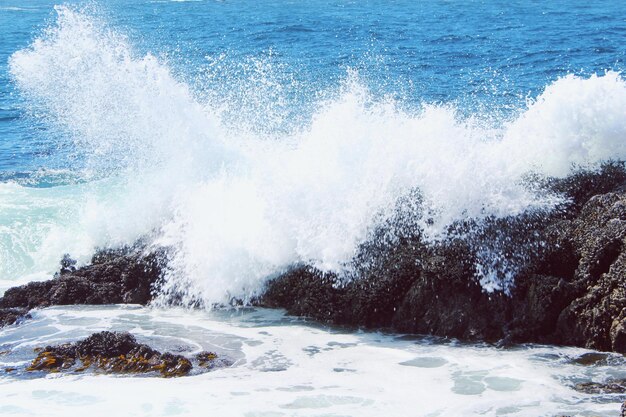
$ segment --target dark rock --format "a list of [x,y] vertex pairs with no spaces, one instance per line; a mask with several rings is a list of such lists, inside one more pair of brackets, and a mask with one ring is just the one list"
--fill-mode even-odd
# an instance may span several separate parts
[[197,363],[199,367],[209,370],[219,368],[232,366],[233,362],[228,358],[222,357],[213,352],[208,352],[204,351],[195,355],[194,359]]
[[26,308],[45,307],[53,305],[96,304],[108,304],[127,303],[146,304],[151,300],[165,260],[165,252],[159,250],[146,253],[143,247],[128,247],[115,250],[106,250],[98,251],[92,260],[92,264],[76,269],[74,261],[66,255],[61,262],[61,270],[52,280],[41,282],[32,282],[26,285],[9,289],[0,300],[0,308],[10,308],[19,307]]
[[61,265],[60,274],[64,274],[73,272],[77,271],[75,266],[77,262],[77,261],[71,258],[69,254],[65,254],[62,259],[60,263]]
[[574,359],[573,362],[580,365],[588,366],[593,365],[602,364],[606,363],[609,357],[608,354],[593,352],[589,353],[586,353]]
[[588,394],[622,394],[626,393],[626,380],[615,380],[613,381],[609,381],[605,383],[588,382],[576,384],[574,388],[578,391]]
[[343,311],[346,306],[342,303],[346,302],[346,291],[338,285],[337,277],[333,274],[327,274],[310,267],[299,267],[288,272],[271,282],[266,291],[262,301],[266,307],[286,308],[291,315],[308,316],[324,322],[341,322],[344,316]]
[[[563,193],[570,199],[556,210],[501,219],[487,219],[479,223],[470,220],[452,225],[448,239],[432,243],[422,241],[418,228],[405,220],[411,217],[401,210],[361,247],[354,260],[353,272],[347,279],[306,266],[299,266],[268,282],[265,294],[258,302],[262,305],[285,308],[290,313],[332,323],[389,329],[402,332],[429,334],[466,340],[502,341],[502,344],[532,342],[581,346],[593,349],[626,353],[626,229],[626,171],[623,164],[612,163],[595,172],[579,172],[563,180],[550,179],[541,184],[546,189]],[[481,252],[492,251],[498,254],[492,266],[505,291],[486,292],[478,282]],[[511,286],[504,271],[507,263],[519,266]]]
[[[144,344],[139,344],[132,334],[106,331],[94,334],[84,340],[74,343],[55,346],[48,346],[40,350],[37,357],[33,361],[26,371],[40,371],[53,372],[64,371],[81,372],[91,369],[106,373],[130,374],[143,373],[157,373],[164,377],[170,377],[183,376],[189,374],[193,367],[190,360],[182,356],[169,353],[161,353]],[[213,362],[218,363],[216,355]]]
[[201,366],[206,366],[212,363],[218,358],[217,354],[213,352],[204,351],[199,353],[194,357],[198,360],[198,361]]
[[564,230],[565,239],[570,240],[580,260],[572,280],[572,299],[559,315],[556,328],[556,339],[565,344],[577,345],[600,350],[610,350],[626,353],[624,342],[624,329],[626,313],[626,257],[623,251],[623,244],[626,237],[626,193],[620,192],[594,196],[587,202],[576,219],[572,220]]
[[566,195],[569,199],[569,203],[564,207],[569,217],[575,216],[586,203],[594,196],[616,191],[624,191],[623,187],[626,182],[626,171],[622,162],[614,161],[606,163],[597,171],[579,170],[565,178],[558,179],[550,178],[544,182],[543,187],[560,194]]
[[18,307],[16,308],[0,308],[0,327],[2,327],[16,323],[19,323],[24,320],[30,318],[30,316],[27,309]]

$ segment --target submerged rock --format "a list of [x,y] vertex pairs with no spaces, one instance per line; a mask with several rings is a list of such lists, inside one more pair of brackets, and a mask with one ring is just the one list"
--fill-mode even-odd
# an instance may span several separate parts
[[96,304],[116,304],[121,303],[146,304],[151,300],[165,257],[162,251],[145,252],[142,247],[129,247],[116,250],[100,250],[93,256],[91,264],[75,269],[75,262],[66,255],[61,262],[61,269],[52,280],[40,282],[32,282],[26,285],[8,289],[0,300],[0,308],[26,308],[45,307],[53,305]]
[[615,380],[613,381],[609,381],[605,383],[588,382],[576,384],[574,388],[578,391],[588,394],[622,394],[626,393],[626,380]]
[[[105,332],[96,333],[81,341],[74,343],[55,346],[49,346],[38,350],[38,354],[26,371],[65,372],[83,372],[89,370],[106,373],[125,374],[138,374],[151,373],[166,377],[175,377],[188,375],[194,367],[191,360],[181,355],[158,352],[147,345],[138,343],[133,335],[125,332]],[[200,369],[209,370],[232,365],[229,360],[211,352],[203,352],[195,356],[195,361]]]
[[0,327],[6,326],[11,324],[18,323],[29,318],[28,309],[22,308],[16,307],[18,308],[0,308]]
[[610,358],[609,354],[594,352],[586,353],[572,360],[573,363],[580,365],[588,366],[602,364],[607,364]]

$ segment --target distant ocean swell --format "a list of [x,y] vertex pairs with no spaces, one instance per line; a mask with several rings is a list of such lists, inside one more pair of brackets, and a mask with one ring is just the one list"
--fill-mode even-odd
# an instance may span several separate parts
[[[138,56],[125,36],[88,12],[59,5],[56,20],[29,47],[11,55],[10,72],[27,104],[26,112],[59,133],[62,147],[71,149],[68,168],[75,181],[43,189],[12,180],[0,184],[1,276],[9,279],[53,271],[64,252],[86,261],[96,247],[129,243],[148,235],[156,244],[174,248],[165,290],[188,287],[188,300],[201,299],[210,303],[253,296],[268,277],[295,263],[309,263],[324,270],[345,270],[359,245],[370,237],[373,230],[396,212],[399,200],[418,191],[421,197],[412,224],[430,240],[444,237],[448,226],[457,220],[495,218],[551,209],[563,201],[561,196],[536,190],[528,180],[529,175],[563,177],[580,167],[593,169],[605,161],[626,159],[626,82],[620,73],[609,72],[588,78],[566,76],[546,86],[545,90],[509,119],[481,114],[466,117],[452,105],[423,103],[418,111],[403,110],[402,103],[374,96],[359,79],[359,73],[349,70],[333,98],[319,101],[305,123],[274,130],[255,128],[255,124],[279,117],[276,94],[266,94],[271,75],[247,84],[239,96],[250,99],[245,113],[254,116],[235,124],[226,115],[234,113],[242,103],[198,99],[197,91],[209,88],[183,82],[174,77],[166,62],[151,55]],[[502,289],[486,262],[479,276],[486,289]],[[202,95],[206,97],[229,96],[218,90]]]

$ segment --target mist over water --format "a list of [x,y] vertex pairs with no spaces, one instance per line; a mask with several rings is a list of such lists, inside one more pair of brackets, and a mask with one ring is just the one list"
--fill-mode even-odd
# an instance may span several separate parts
[[[2,276],[13,277],[36,271],[52,271],[65,251],[85,261],[97,246],[128,244],[147,234],[155,244],[174,248],[162,298],[182,294],[184,302],[202,301],[209,304],[256,295],[267,278],[296,263],[306,263],[340,273],[376,227],[393,215],[399,199],[417,191],[422,198],[412,223],[428,239],[444,238],[446,227],[457,220],[506,217],[537,210],[551,210],[563,197],[536,191],[525,180],[529,174],[562,177],[579,167],[594,168],[604,161],[626,159],[626,83],[620,73],[610,71],[590,76],[568,75],[546,85],[541,93],[513,111],[469,111],[452,103],[423,102],[414,107],[396,97],[372,91],[358,69],[346,69],[341,80],[331,89],[306,85],[302,89],[316,92],[301,107],[291,94],[300,87],[285,67],[277,66],[271,58],[244,58],[237,65],[218,60],[204,67],[193,83],[177,75],[166,58],[137,52],[128,37],[91,9],[56,5],[56,18],[28,47],[14,53],[9,60],[10,74],[24,100],[30,117],[57,132],[57,147],[66,151],[74,183],[41,191],[12,182],[0,184],[0,192],[23,197],[23,206],[38,206],[48,201],[54,214],[36,226],[1,216],[10,232],[2,243]],[[502,289],[501,274],[514,274],[515,264],[495,272],[486,261],[479,269],[485,289]]]

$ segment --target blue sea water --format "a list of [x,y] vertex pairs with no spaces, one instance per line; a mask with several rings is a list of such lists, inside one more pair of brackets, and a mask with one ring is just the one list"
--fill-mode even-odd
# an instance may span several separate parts
[[[504,112],[519,108],[526,98],[536,96],[551,82],[567,74],[601,74],[608,70],[622,71],[626,54],[626,4],[620,1],[586,1],[580,0],[536,1],[243,1],[127,1],[113,0],[101,3],[83,3],[105,18],[110,26],[121,28],[131,40],[138,53],[150,52],[167,60],[179,79],[188,80],[193,87],[201,89],[207,85],[196,81],[211,60],[229,61],[230,66],[211,82],[230,83],[234,89],[238,78],[247,77],[245,63],[260,57],[274,66],[277,88],[286,89],[291,103],[284,109],[294,118],[307,118],[308,105],[321,92],[335,89],[350,68],[357,71],[376,95],[394,95],[407,106],[423,103],[455,103],[468,112],[481,108]],[[7,63],[11,54],[28,46],[43,29],[54,21],[54,1],[33,0],[25,1],[1,0],[0,6],[0,169],[5,179],[47,166],[68,165],[53,156],[60,151],[55,140],[58,133],[25,116],[25,108],[8,72]]]

